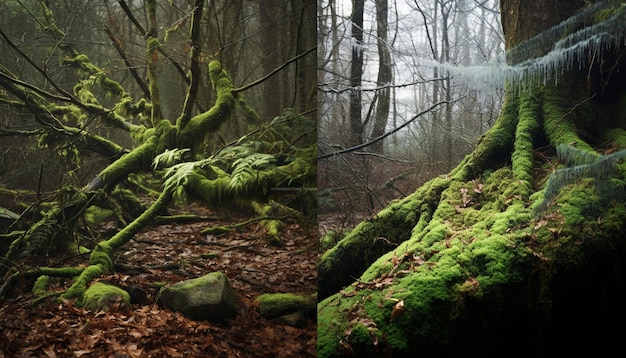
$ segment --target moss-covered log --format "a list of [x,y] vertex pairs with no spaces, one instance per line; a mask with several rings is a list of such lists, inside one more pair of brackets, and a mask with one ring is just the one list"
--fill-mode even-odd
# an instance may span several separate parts
[[[407,197],[360,224],[322,256],[319,266],[320,295],[323,299],[318,306],[318,352],[320,357],[351,355],[362,357],[391,356],[465,356],[478,357],[508,355],[549,356],[559,354],[578,354],[585,349],[600,355],[619,348],[620,333],[611,327],[626,318],[623,289],[626,284],[626,242],[622,239],[626,223],[626,150],[623,133],[626,126],[626,92],[623,75],[616,73],[626,65],[621,58],[625,47],[623,37],[613,46],[607,46],[603,63],[581,63],[582,71],[572,71],[538,85],[514,85],[508,90],[503,110],[495,126],[484,135],[476,149],[446,176],[433,179]],[[505,16],[533,13],[532,7],[504,1]],[[612,75],[597,81],[592,76],[605,76],[611,68]],[[508,6],[515,5],[524,9],[520,14]],[[508,23],[504,30],[512,31],[513,25]],[[532,22],[532,17],[515,20]]]

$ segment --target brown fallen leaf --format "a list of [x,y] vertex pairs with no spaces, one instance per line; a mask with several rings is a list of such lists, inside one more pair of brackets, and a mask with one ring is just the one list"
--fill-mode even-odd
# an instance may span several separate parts
[[392,320],[395,319],[401,315],[404,311],[404,302],[405,301],[401,300],[395,304],[392,310],[391,314],[391,318]]

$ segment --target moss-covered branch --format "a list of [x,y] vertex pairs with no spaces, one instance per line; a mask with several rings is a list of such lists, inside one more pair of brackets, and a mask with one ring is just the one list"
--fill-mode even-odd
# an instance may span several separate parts
[[233,87],[232,80],[219,61],[214,60],[209,63],[209,75],[214,88],[217,93],[217,98],[213,107],[207,111],[191,118],[186,124],[179,120],[177,124],[178,134],[178,147],[189,147],[193,148],[203,140],[207,133],[218,129],[230,116],[235,107],[236,103]]
[[141,229],[145,227],[148,223],[159,215],[167,206],[171,200],[171,190],[164,190],[154,203],[140,216],[108,240],[99,242],[90,255],[89,266],[81,272],[71,287],[64,292],[62,297],[70,299],[76,299],[80,303],[88,284],[94,279],[106,273],[111,273],[114,271],[113,260],[113,254],[129,241]]

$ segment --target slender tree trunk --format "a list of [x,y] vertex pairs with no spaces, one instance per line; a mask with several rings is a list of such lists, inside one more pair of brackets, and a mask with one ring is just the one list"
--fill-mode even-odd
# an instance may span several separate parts
[[364,52],[363,43],[363,16],[365,0],[353,0],[352,7],[353,8],[351,17],[352,23],[351,31],[352,45],[352,51],[350,77],[350,100],[349,119],[351,135],[350,145],[356,145],[364,143],[363,135],[364,131],[362,119],[362,93],[363,57]]
[[[388,0],[376,0],[377,24],[377,45],[379,56],[379,66],[377,82],[379,89],[377,92],[377,102],[374,122],[371,134],[371,138],[376,138],[384,134],[388,122],[390,109],[390,97],[392,81],[392,63],[391,54],[389,49],[388,28]],[[383,152],[383,139],[374,144],[371,151],[379,152]]]

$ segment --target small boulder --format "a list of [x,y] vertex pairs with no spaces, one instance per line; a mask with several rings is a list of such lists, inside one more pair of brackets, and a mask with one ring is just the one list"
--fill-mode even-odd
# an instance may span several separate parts
[[226,275],[220,272],[214,272],[198,278],[186,280],[161,289],[158,296],[157,303],[160,305],[179,312],[188,317],[195,320],[220,320],[233,317],[237,315],[237,311],[235,293]]
[[93,311],[101,310],[108,311],[115,311],[124,308],[130,307],[130,296],[126,291],[119,287],[102,282],[96,282],[85,291],[84,297],[82,302],[82,306]]

